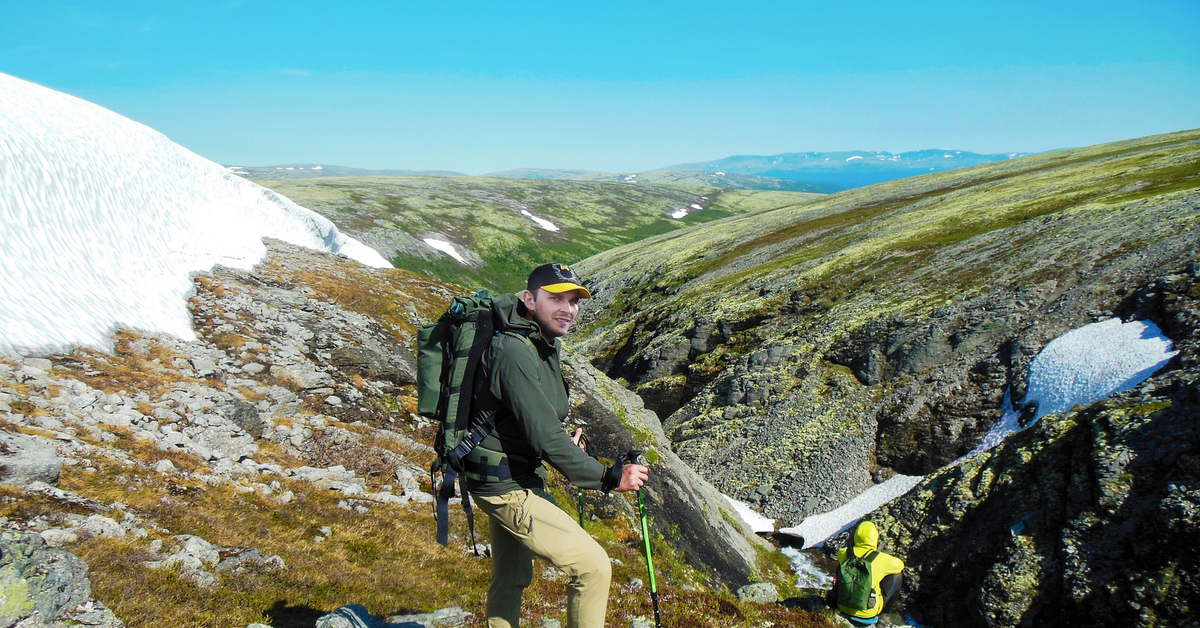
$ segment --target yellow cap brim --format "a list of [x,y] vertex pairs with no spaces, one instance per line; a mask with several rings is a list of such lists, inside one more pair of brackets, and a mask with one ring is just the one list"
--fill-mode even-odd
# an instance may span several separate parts
[[555,284],[552,284],[540,286],[540,288],[553,293],[560,293],[572,290],[579,290],[581,298],[591,298],[591,294],[587,289],[580,285],[572,283],[559,283]]

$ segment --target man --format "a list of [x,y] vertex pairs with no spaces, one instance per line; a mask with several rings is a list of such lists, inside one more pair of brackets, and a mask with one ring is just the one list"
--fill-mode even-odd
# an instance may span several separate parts
[[611,574],[611,564],[603,548],[557,505],[545,489],[545,460],[579,488],[625,492],[639,489],[648,479],[648,468],[635,464],[604,466],[580,448],[581,429],[570,437],[561,426],[568,413],[568,393],[559,364],[560,337],[568,331],[578,313],[580,300],[591,296],[575,272],[562,264],[546,264],[533,270],[524,293],[500,296],[492,301],[496,332],[483,359],[483,376],[476,379],[471,425],[478,425],[494,412],[496,428],[464,459],[464,482],[477,507],[488,515],[492,552],[492,575],[486,608],[489,628],[518,628],[523,590],[532,582],[534,557],[541,558],[568,574],[567,628],[603,628]]
[[865,520],[859,522],[851,533],[852,545],[838,549],[839,580],[844,579],[847,573],[846,564],[852,558],[865,558],[869,564],[870,592],[867,608],[861,609],[847,605],[847,600],[840,598],[839,593],[844,588],[836,583],[827,600],[831,607],[836,607],[854,626],[868,626],[876,623],[886,604],[894,598],[901,585],[904,562],[894,556],[878,551],[879,531],[873,522]]

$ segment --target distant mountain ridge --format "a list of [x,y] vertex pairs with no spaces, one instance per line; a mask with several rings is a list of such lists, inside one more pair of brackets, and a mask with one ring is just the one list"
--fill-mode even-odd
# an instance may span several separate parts
[[675,165],[668,169],[687,169],[707,171],[720,175],[745,174],[769,178],[799,181],[828,187],[839,191],[919,175],[1023,157],[1035,153],[1019,152],[996,154],[981,154],[951,149],[927,149],[896,154],[883,151],[855,151],[786,153],[768,156],[750,155],[738,155],[716,160]]
[[634,184],[639,183],[710,187],[726,189],[771,190],[818,193],[839,192],[839,188],[803,181],[738,173],[713,172],[696,169],[662,169],[634,172],[616,173],[582,170],[522,168],[491,173],[482,176],[490,177],[613,182]]
[[[1027,152],[984,154],[952,149],[926,149],[895,154],[883,151],[803,152],[772,155],[737,155],[706,162],[696,162],[643,171],[613,173],[589,170],[542,168],[519,168],[478,175],[484,177],[634,183],[650,183],[735,189],[830,193],[918,175],[1007,160],[1034,154]],[[254,179],[303,179],[323,177],[379,176],[440,176],[463,177],[472,176],[457,171],[388,169],[376,170],[316,163],[293,163],[265,166],[226,166],[232,173]]]

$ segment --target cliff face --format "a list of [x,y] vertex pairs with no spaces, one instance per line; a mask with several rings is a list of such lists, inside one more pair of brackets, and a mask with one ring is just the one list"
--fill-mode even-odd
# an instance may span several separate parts
[[724,492],[754,504],[786,525],[840,504],[891,473],[928,474],[969,451],[1001,415],[1005,389],[1022,398],[1028,364],[1047,342],[1070,329],[1114,315],[1123,299],[1153,278],[1200,254],[1200,132],[1188,132],[1026,158],[872,186],[805,203],[728,219],[604,252],[576,265],[595,293],[576,344],[605,374],[628,383],[660,417],[676,452]]
[[1193,262],[1185,271],[1163,277],[1127,298],[1120,309],[1149,317],[1175,339],[1180,354],[1156,376],[1105,401],[1042,419],[1035,427],[1014,436],[994,450],[938,472],[901,499],[872,514],[893,551],[907,559],[906,586],[909,608],[931,626],[1093,625],[1098,626],[1189,626],[1200,614],[1200,308],[1200,267]]
[[[615,457],[631,450],[643,450],[653,470],[643,493],[654,520],[651,529],[660,534],[689,564],[735,589],[750,581],[762,579],[761,569],[770,569],[769,565],[760,565],[758,552],[773,549],[744,525],[739,516],[714,487],[695,472],[673,452],[655,414],[645,409],[641,399],[605,376],[578,355],[569,355],[564,361],[564,371],[572,396],[572,420],[584,428],[599,455]],[[614,497],[601,500],[601,513],[622,512],[631,517],[637,516],[628,502]]]

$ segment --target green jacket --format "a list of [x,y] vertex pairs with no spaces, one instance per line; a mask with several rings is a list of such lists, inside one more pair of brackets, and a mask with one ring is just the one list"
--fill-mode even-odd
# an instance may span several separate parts
[[[546,461],[579,488],[610,490],[620,483],[620,467],[606,467],[580,449],[561,426],[569,412],[568,393],[559,362],[560,339],[546,340],[537,324],[523,316],[528,311],[516,294],[506,294],[493,299],[493,309],[496,332],[483,359],[483,377],[477,378],[471,424],[476,425],[491,412],[496,412],[495,429],[465,459],[470,471],[473,464],[477,472],[464,474],[468,490],[483,496],[496,496],[519,489],[544,490],[546,476],[541,462]],[[496,467],[507,467],[511,477],[506,477]]]

